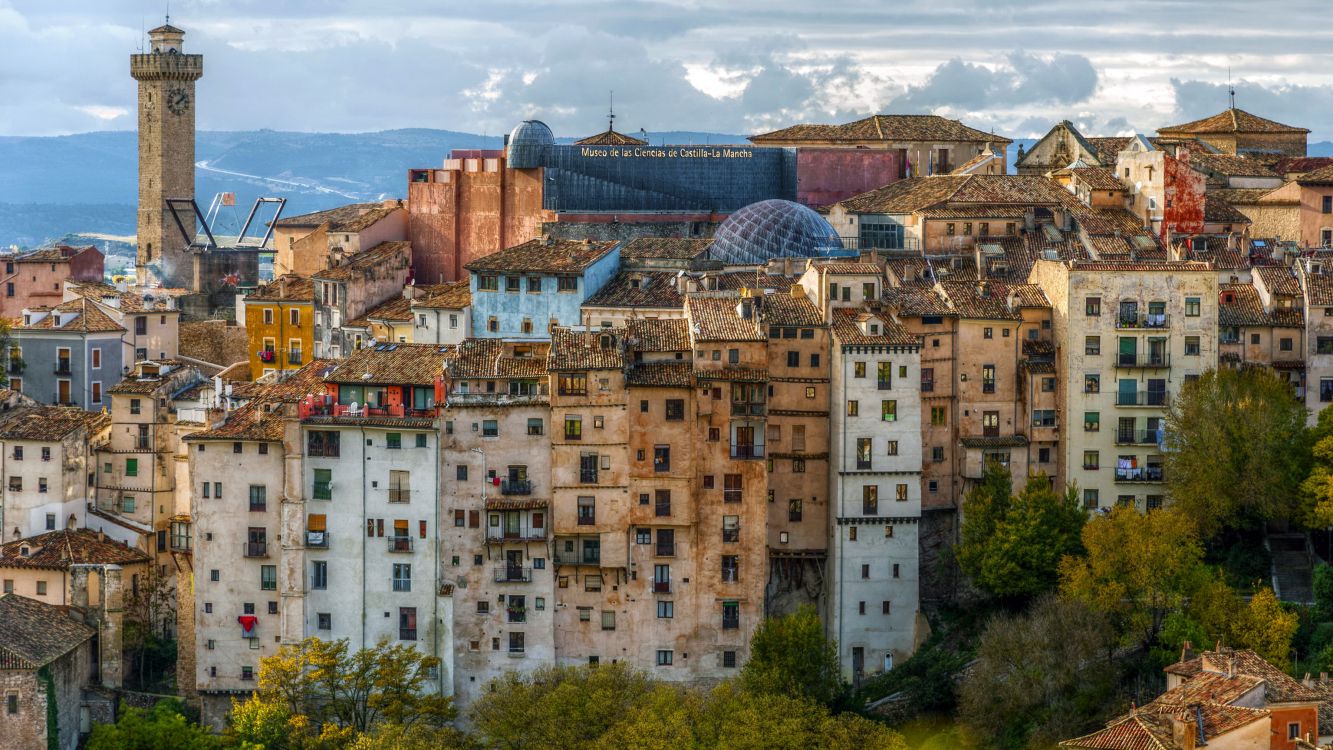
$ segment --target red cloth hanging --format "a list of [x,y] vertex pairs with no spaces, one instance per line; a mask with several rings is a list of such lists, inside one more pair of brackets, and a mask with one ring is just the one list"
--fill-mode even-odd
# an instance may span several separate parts
[[500,486],[501,480],[499,476],[495,476],[491,478],[493,486]]
[[249,634],[257,624],[257,617],[253,615],[242,615],[238,617],[238,621],[241,625],[243,630],[243,634]]

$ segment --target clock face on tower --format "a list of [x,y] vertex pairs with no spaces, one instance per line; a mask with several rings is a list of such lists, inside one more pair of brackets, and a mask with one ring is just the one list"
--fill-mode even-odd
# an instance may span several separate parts
[[188,91],[183,88],[178,87],[172,89],[167,93],[166,100],[166,104],[169,111],[176,115],[182,115],[189,109],[190,103],[190,95]]

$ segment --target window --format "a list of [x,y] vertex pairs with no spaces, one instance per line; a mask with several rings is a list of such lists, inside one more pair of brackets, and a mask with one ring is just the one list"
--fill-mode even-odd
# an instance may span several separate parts
[[847,416],[858,416],[859,412],[859,402],[855,400],[849,400],[847,403]]
[[401,433],[386,433],[386,449],[401,449],[402,443],[402,437]]
[[580,496],[577,500],[577,521],[578,525],[595,525],[595,498],[590,496]]
[[563,373],[558,376],[557,383],[557,387],[559,395],[586,395],[587,391],[587,377],[586,373]]
[[892,363],[888,362],[879,362],[877,365],[877,390],[890,390],[892,387]]
[[854,378],[864,378],[866,375],[866,362],[854,362]]
[[667,399],[665,405],[665,416],[667,421],[680,421],[684,419],[684,399]]
[[498,420],[483,420],[482,425],[482,437],[498,437]]
[[307,437],[307,455],[313,457],[340,457],[340,431],[310,431]]
[[653,463],[655,472],[666,472],[670,470],[670,446],[654,446],[654,456]]
[[799,361],[800,353],[796,351],[789,351],[786,353],[787,367],[799,367]]
[[983,339],[993,339],[993,328],[989,327],[985,327],[983,330]]
[[1099,507],[1099,491],[1096,489],[1084,489],[1084,509],[1094,509]]
[[671,493],[669,489],[656,489],[654,498],[655,502],[654,513],[656,517],[666,517],[671,515]]
[[1100,355],[1100,337],[1091,335],[1085,337],[1085,355]]
[[802,519],[802,501],[799,497],[788,500],[788,512],[789,522],[800,522]]
[[417,640],[417,631],[416,608],[412,607],[399,607],[399,640],[408,641],[413,641]]
[[1099,316],[1101,312],[1101,297],[1087,297],[1085,300],[1085,314],[1090,317],[1095,316]]
[[1293,339],[1289,338],[1281,338],[1279,341],[1279,351],[1289,352],[1293,350]]
[[656,662],[657,666],[671,666],[673,663],[673,658],[674,652],[671,650],[658,650],[656,653]]
[[982,365],[982,389],[983,393],[995,393],[996,386],[995,365],[991,364]]
[[141,404],[140,399],[130,399],[129,410],[131,415],[139,415],[141,412]]
[[[1287,729],[1287,736],[1289,740],[1294,740],[1299,738],[1301,733],[1301,724],[1298,722],[1288,722]],[[1327,208],[1330,197],[1325,197],[1324,199],[1326,208],[1325,213],[1331,212]]]
[[1099,412],[1084,412],[1084,428],[1085,432],[1095,432],[1099,431]]
[[392,590],[396,592],[411,592],[411,565],[395,563],[392,568]]
[[1056,389],[1056,377],[1043,377],[1041,381],[1041,388],[1042,392],[1054,392]]
[[252,512],[262,512],[266,510],[266,487],[262,485],[249,485],[249,510]]
[[810,399],[815,399],[817,395],[816,387],[811,386],[805,388],[805,398]]
[[865,485],[863,489],[862,511],[864,516],[874,516],[878,514],[878,485]]
[[[1200,356],[1200,336],[1186,336],[1184,339],[1184,354],[1187,356]],[[1284,341],[1290,341],[1290,338]]]
[[868,470],[872,468],[872,447],[873,443],[871,438],[858,438],[856,444],[856,468],[859,470]]
[[566,415],[564,423],[564,436],[566,440],[572,440],[576,441],[582,439],[582,427],[581,416],[571,415]]
[[1186,297],[1184,302],[1185,314],[1188,317],[1198,317],[1201,313],[1201,298],[1197,297]]
[[276,590],[276,565],[261,565],[261,590]]
[[743,494],[743,476],[740,474],[724,474],[724,487],[723,498],[725,503],[737,503],[741,502]]
[[[272,325],[274,321],[274,310],[271,308],[263,308],[263,323],[266,325]],[[146,334],[146,318],[140,317],[135,320],[136,326],[136,335],[142,335]],[[140,324],[142,323],[142,331]]]
[[331,630],[331,613],[326,613],[322,612],[317,614],[317,628],[321,630]]
[[578,277],[574,276],[557,276],[557,291],[562,292],[576,292],[578,287]]
[[312,497],[315,499],[332,500],[332,469],[313,469],[313,476]]
[[1033,426],[1046,427],[1054,427],[1056,424],[1056,411],[1053,409],[1036,409],[1032,411],[1033,417]]
[[888,440],[886,443],[886,455],[894,456],[898,455],[898,440]]
[[327,589],[328,578],[327,577],[327,561],[312,561],[312,567],[311,588],[317,590],[323,590]]
[[1085,374],[1084,379],[1084,387],[1083,391],[1086,393],[1100,393],[1100,374],[1093,374]]
[[937,463],[945,461],[945,452],[943,446],[933,446],[931,450],[932,461]]
[[1083,456],[1083,469],[1088,470],[1095,470],[1099,469],[1099,451],[1084,451]]
[[601,612],[601,629],[604,631],[615,631],[615,612],[613,611],[605,610]]
[[1321,201],[1321,212],[1325,214],[1329,214],[1333,213],[1333,196],[1322,196]]
[[942,426],[947,425],[947,407],[941,406],[931,406],[931,425],[936,426]]
[[934,388],[934,375],[933,368],[922,368],[921,373],[920,390],[923,392],[933,392]]

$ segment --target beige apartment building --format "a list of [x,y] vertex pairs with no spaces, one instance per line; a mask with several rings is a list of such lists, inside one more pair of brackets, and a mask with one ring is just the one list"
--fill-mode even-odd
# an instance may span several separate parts
[[1085,508],[1096,511],[1129,504],[1142,510],[1162,506],[1166,494],[1161,442],[1167,408],[1184,383],[1218,366],[1218,281],[1210,264],[1186,261],[1141,262],[1123,261],[1036,261],[1030,277],[1051,302],[1057,376],[1062,397],[1056,420],[1065,426],[1063,452],[1064,480],[1078,484]]
[[274,277],[287,274],[312,275],[366,249],[370,249],[381,243],[407,240],[407,209],[401,200],[387,200],[379,203],[352,204],[314,213],[282,218],[274,223],[271,245],[275,252]]

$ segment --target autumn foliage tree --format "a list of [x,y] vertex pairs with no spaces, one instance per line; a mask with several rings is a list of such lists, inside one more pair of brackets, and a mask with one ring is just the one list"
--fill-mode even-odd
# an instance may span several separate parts
[[1081,531],[1087,515],[1079,506],[1075,489],[1057,493],[1044,473],[1029,477],[1022,491],[1016,496],[1011,494],[1011,478],[1007,469],[992,461],[987,467],[982,481],[968,495],[964,502],[961,540],[956,552],[960,567],[978,587],[1002,598],[1030,597],[1054,589],[1059,582],[1059,566],[1063,557],[1082,553]]
[[[1306,478],[1310,458],[1305,408],[1285,378],[1262,367],[1237,370],[1213,370],[1184,385],[1179,396],[1171,403],[1166,428],[1165,468],[1173,502],[1194,520],[1203,536],[1211,536],[1226,527],[1245,527],[1276,519],[1306,522],[1301,485]],[[1328,453],[1333,460],[1333,444]]]
[[805,605],[787,616],[765,619],[756,630],[750,642],[750,657],[742,670],[740,681],[747,691],[758,694],[790,695],[808,699],[832,707],[842,698],[844,691],[836,644],[826,638],[823,624],[813,606]]

